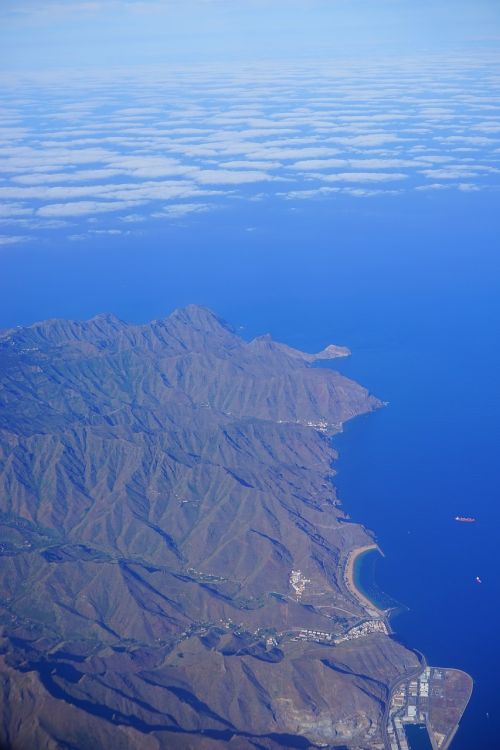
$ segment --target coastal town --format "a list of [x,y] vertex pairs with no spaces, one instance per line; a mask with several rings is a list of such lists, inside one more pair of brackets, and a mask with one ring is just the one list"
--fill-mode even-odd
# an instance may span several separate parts
[[347,631],[344,635],[337,637],[332,633],[317,630],[299,629],[292,634],[292,640],[299,640],[338,645],[344,642],[365,637],[369,635],[378,634],[388,635],[389,631],[385,621],[380,620],[367,620]]

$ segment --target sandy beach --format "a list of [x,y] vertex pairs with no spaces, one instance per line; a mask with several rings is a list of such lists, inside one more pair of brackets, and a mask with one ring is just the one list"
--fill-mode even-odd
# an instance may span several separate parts
[[384,615],[385,611],[378,608],[356,587],[354,577],[354,568],[356,559],[362,554],[370,550],[379,550],[378,546],[375,544],[371,544],[356,548],[350,552],[345,569],[345,580],[348,587],[352,594],[356,597],[363,607],[367,609],[370,613],[379,616]]

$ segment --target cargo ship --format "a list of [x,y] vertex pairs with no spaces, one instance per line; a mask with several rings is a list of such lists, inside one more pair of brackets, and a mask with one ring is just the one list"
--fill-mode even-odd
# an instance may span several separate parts
[[476,518],[472,517],[456,516],[454,519],[455,521],[465,523],[472,523],[476,521]]

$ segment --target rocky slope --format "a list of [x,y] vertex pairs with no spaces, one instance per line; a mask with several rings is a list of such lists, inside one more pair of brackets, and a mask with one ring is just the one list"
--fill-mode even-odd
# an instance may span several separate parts
[[[346,420],[380,405],[364,388],[329,369],[310,366],[315,361],[348,354],[344,348],[329,347],[318,355],[304,354],[264,336],[246,343],[209,310],[191,305],[149,325],[131,326],[108,314],[83,322],[55,320],[0,332],[0,612],[2,636],[0,744],[13,750],[70,749],[263,748],[324,746],[374,748],[380,745],[380,724],[390,683],[416,666],[415,656],[383,633],[335,644],[335,640],[368,616],[346,587],[342,573],[350,550],[371,541],[362,527],[345,521],[331,484],[334,455],[330,438]],[[324,634],[302,639],[301,630]]]

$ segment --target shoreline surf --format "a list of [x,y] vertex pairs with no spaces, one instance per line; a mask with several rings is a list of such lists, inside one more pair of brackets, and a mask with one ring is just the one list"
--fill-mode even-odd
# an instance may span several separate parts
[[347,586],[350,591],[361,604],[372,615],[386,619],[388,610],[382,609],[373,602],[361,589],[356,581],[356,566],[364,555],[372,551],[378,551],[380,555],[382,553],[377,544],[373,543],[352,549],[348,556],[345,569],[345,581]]

